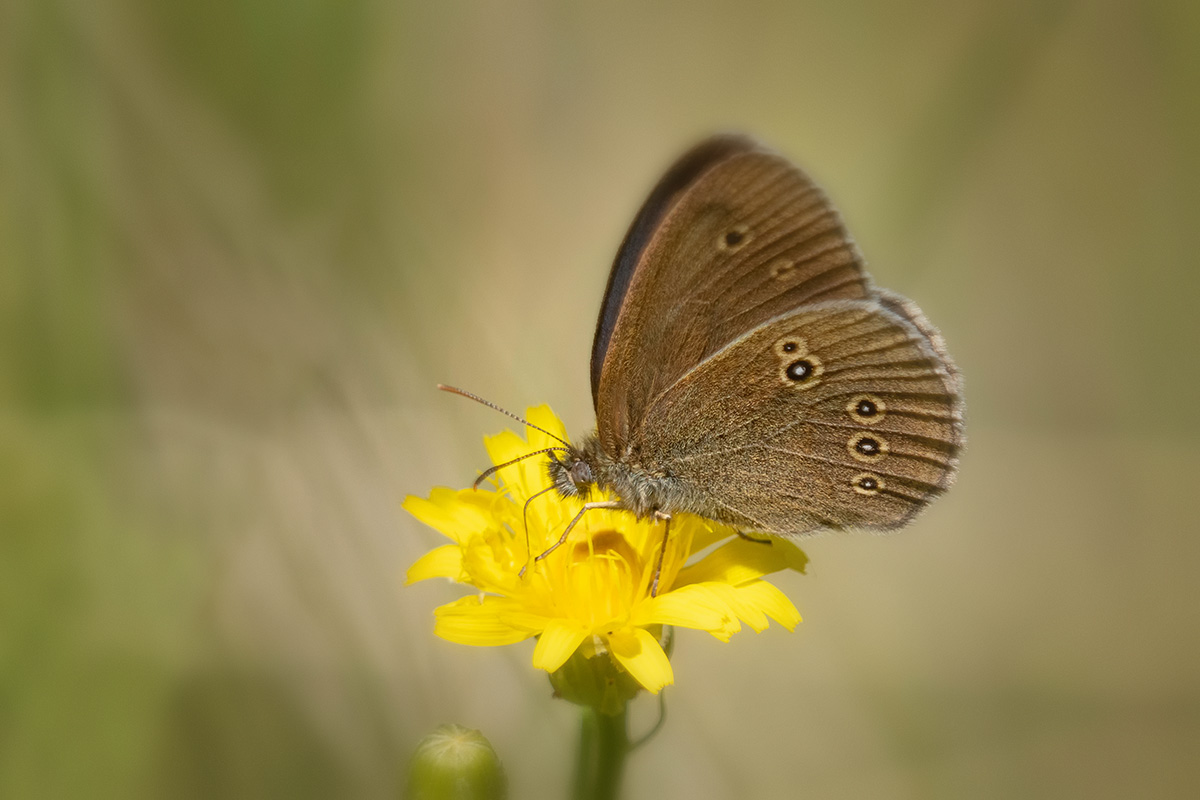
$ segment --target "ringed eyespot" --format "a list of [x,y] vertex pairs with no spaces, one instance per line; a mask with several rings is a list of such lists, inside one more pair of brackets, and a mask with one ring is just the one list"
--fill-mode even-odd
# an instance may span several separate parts
[[791,384],[798,388],[808,388],[818,383],[818,379],[823,372],[823,366],[818,358],[804,353],[798,348],[798,352],[790,355],[802,354],[801,358],[784,362],[780,371],[781,380],[786,384]]
[[874,474],[865,472],[857,475],[851,480],[851,485],[855,492],[869,496],[877,495],[884,487],[884,483],[881,477]]
[[888,443],[880,437],[865,434],[861,434],[850,439],[847,444],[848,451],[852,457],[859,461],[872,462],[882,459],[888,452]]
[[847,413],[855,420],[866,424],[874,424],[883,419],[886,413],[886,405],[882,399],[874,395],[862,394],[852,398],[846,406]]
[[797,358],[804,358],[807,354],[807,345],[804,339],[797,337],[788,337],[775,342],[774,349],[777,355],[782,358],[787,358],[789,363]]
[[801,359],[789,364],[786,369],[786,373],[789,379],[799,382],[807,379],[813,374],[813,366],[811,362],[807,360]]

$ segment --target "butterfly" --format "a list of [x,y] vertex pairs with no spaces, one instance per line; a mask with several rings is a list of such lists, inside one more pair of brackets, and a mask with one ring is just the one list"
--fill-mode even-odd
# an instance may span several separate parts
[[576,444],[549,449],[550,486],[562,496],[584,498],[603,491],[616,498],[587,502],[546,556],[562,543],[583,514],[593,508],[621,509],[667,521],[676,513],[695,514],[746,531],[791,538],[826,529],[890,530],[903,526],[953,482],[963,438],[961,380],[941,336],[912,301],[873,285],[837,211],[817,185],[788,160],[746,136],[722,135],[705,140],[682,156],[661,178],[633,220],[614,261],[598,319],[591,357],[591,384],[597,430]]

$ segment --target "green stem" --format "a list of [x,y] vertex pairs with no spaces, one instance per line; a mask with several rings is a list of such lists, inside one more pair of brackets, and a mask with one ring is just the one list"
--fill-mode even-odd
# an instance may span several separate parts
[[574,799],[579,800],[616,800],[619,796],[621,781],[625,760],[630,748],[627,731],[627,706],[623,705],[616,715],[608,715],[589,707],[582,708],[582,722],[574,785]]

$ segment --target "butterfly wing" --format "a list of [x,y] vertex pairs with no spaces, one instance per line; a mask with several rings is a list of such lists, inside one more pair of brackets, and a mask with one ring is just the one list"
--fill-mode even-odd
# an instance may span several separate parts
[[873,295],[857,250],[847,235],[840,218],[820,189],[802,172],[783,158],[745,137],[721,136],[707,140],[682,157],[665,175],[637,215],[615,260],[597,327],[592,359],[592,384],[600,442],[615,458],[629,446],[631,431],[640,425],[651,402],[690,370],[748,330],[800,305],[837,299],[864,299]]
[[937,333],[912,303],[888,292],[866,301],[835,301],[803,306],[752,329],[696,366],[652,401],[630,440],[635,459],[649,471],[668,475],[684,488],[695,513],[778,535],[795,536],[820,528],[893,528],[902,525],[952,482],[962,441],[960,381]]

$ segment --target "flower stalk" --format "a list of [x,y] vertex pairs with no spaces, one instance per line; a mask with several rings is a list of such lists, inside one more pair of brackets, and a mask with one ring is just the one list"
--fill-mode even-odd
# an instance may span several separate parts
[[573,796],[577,800],[615,800],[619,795],[625,762],[630,749],[627,727],[627,704],[611,715],[597,708],[582,708],[579,746],[575,770]]

